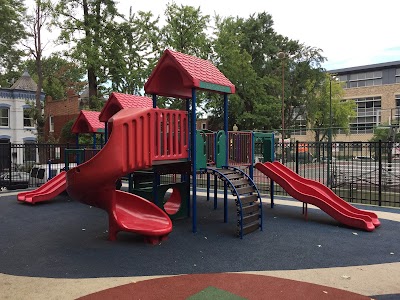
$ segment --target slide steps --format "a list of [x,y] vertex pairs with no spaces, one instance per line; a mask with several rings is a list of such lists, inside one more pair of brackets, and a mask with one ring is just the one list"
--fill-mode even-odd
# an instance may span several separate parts
[[202,170],[202,171],[213,175],[226,183],[233,196],[236,196],[235,202],[237,214],[237,229],[236,233],[241,239],[244,235],[255,231],[259,229],[262,230],[262,206],[260,194],[254,182],[248,175],[238,168],[229,166],[224,166],[221,168],[213,168],[209,167]]

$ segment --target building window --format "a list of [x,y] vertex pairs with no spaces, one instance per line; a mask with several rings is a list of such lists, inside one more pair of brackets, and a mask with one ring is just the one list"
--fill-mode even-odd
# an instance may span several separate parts
[[9,127],[9,108],[0,107],[0,126],[3,127]]
[[382,85],[382,71],[376,71],[372,72],[366,72],[362,73],[350,74],[349,87],[352,88],[358,87],[373,86]]
[[34,126],[33,119],[31,116],[30,111],[30,109],[25,109],[23,110],[24,122],[24,127],[32,127]]
[[202,129],[206,129],[206,123],[202,123]]
[[391,119],[391,125],[400,125],[400,93],[399,95],[395,95],[395,102],[396,106],[393,110],[392,108]]
[[49,132],[54,132],[54,118],[51,114],[49,117]]
[[395,81],[396,83],[400,83],[400,68],[397,68],[396,70],[395,77]]
[[350,122],[350,132],[356,134],[373,133],[373,128],[380,124],[381,108],[381,96],[375,97],[370,97],[354,99],[357,105],[356,111],[358,116]]

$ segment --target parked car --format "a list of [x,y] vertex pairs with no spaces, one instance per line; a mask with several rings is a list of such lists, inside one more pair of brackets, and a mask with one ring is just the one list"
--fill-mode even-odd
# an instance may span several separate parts
[[0,189],[2,190],[5,188],[9,190],[20,189],[24,189],[28,188],[29,184],[29,179],[30,175],[26,172],[21,172],[14,171],[10,172],[6,172],[0,173]]
[[356,160],[365,161],[375,161],[374,157],[366,156],[356,156],[352,159]]
[[[328,162],[328,157],[322,157],[321,160],[321,162],[326,162],[324,163]],[[336,161],[336,158],[335,157],[331,157],[330,160],[331,164],[332,163]]]

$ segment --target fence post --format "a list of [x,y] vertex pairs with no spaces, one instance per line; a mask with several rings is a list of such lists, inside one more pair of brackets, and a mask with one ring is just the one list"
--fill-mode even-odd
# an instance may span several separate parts
[[12,146],[10,141],[8,144],[8,149],[9,165],[8,167],[9,171],[9,186],[11,185],[12,171]]
[[297,139],[296,144],[296,150],[295,154],[296,164],[296,172],[298,175],[299,171],[299,142]]
[[379,140],[378,145],[378,165],[379,163],[378,172],[379,176],[378,181],[379,182],[378,187],[378,205],[381,206],[382,204],[382,142],[383,141]]

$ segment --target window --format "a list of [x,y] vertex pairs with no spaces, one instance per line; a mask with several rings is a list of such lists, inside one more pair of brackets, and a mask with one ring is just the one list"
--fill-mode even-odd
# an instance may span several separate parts
[[400,95],[395,95],[395,101],[396,107],[392,109],[391,120],[391,125],[400,125]]
[[49,132],[54,132],[54,117],[50,115],[49,118]]
[[395,77],[395,81],[396,83],[400,83],[400,68],[397,68],[396,70]]
[[202,129],[206,129],[206,123],[202,123]]
[[30,109],[26,109],[26,107],[23,111],[24,121],[24,127],[32,127],[34,126],[33,119],[31,116],[30,111]]
[[294,124],[293,125],[291,128],[293,130],[292,133],[294,135],[306,135],[307,127],[306,120],[304,112],[304,109],[300,110],[300,107],[296,107],[293,111]]
[[360,73],[350,74],[350,82],[349,87],[352,88],[358,87],[373,86],[382,85],[382,71],[375,71],[373,72],[366,72]]
[[9,127],[9,108],[0,107],[0,126],[3,127]]
[[374,127],[380,124],[381,108],[381,99],[380,95],[375,97],[370,97],[354,99],[357,105],[356,111],[357,113],[357,117],[350,122],[350,132],[355,134],[372,133]]

